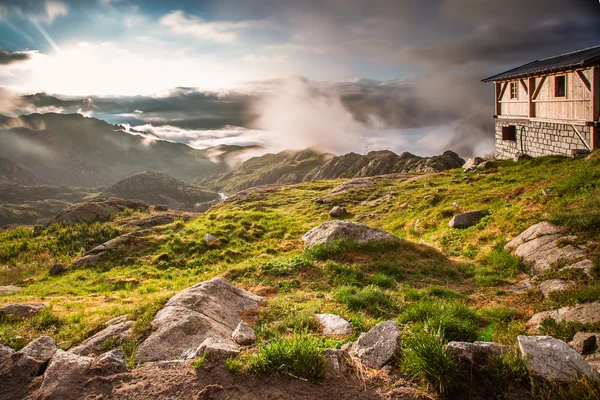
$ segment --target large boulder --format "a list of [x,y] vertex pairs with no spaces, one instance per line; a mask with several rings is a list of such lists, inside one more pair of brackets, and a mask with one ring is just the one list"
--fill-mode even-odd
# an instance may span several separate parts
[[462,167],[464,170],[468,170],[473,169],[483,162],[485,161],[482,158],[478,157],[472,157],[474,158],[469,158],[464,164]]
[[124,353],[121,349],[117,349],[102,354],[99,356],[93,359],[90,367],[90,371],[94,374],[99,375],[107,375],[124,372],[128,370],[127,362],[126,362]]
[[214,278],[186,289],[172,297],[156,315],[152,323],[153,331],[147,339],[139,345],[136,354],[137,360],[143,362],[175,359],[179,357],[185,349],[196,348],[205,340],[210,337],[217,339],[230,340],[233,332],[241,320],[240,313],[245,310],[256,309],[264,298],[237,288],[223,278]]
[[32,316],[36,314],[46,307],[43,303],[11,303],[0,307],[0,316],[4,316],[8,318],[18,319],[25,318]]
[[38,376],[43,372],[46,367],[48,362],[57,350],[57,349],[54,339],[48,336],[42,336],[32,341],[22,349],[11,355],[10,359],[11,359],[9,368],[13,375],[32,376]]
[[326,245],[338,242],[348,242],[362,244],[373,242],[399,240],[396,236],[377,228],[373,228],[359,223],[335,220],[326,222],[308,231],[302,238],[306,248],[311,248],[320,245]]
[[524,263],[530,267],[533,275],[537,275],[542,273],[551,267],[561,262],[572,262],[586,257],[586,247],[582,245],[571,244],[577,241],[577,237],[567,235],[560,233],[560,228],[545,221],[543,221],[530,227],[506,244],[505,249],[508,251],[513,251],[515,255],[521,257]]
[[577,322],[585,324],[596,324],[600,323],[600,302],[596,302],[573,306],[567,306],[559,309],[540,312],[532,316],[527,323],[527,326],[531,327],[536,330],[544,319],[549,318],[553,319],[557,322]]
[[518,341],[521,353],[526,362],[528,369],[533,376],[565,382],[573,381],[577,380],[579,375],[583,374],[593,378],[599,376],[585,360],[582,356],[562,341],[550,336],[518,336]]
[[136,209],[146,210],[149,206],[145,202],[136,200],[126,200],[114,197],[97,199],[86,202],[73,205],[61,211],[46,223],[45,227],[49,227],[56,224],[61,223],[67,225],[104,220],[126,209]]
[[349,335],[353,333],[353,328],[351,324],[346,320],[338,315],[332,314],[316,314],[317,318],[321,324],[324,334],[327,335],[338,336],[338,335],[342,336]]
[[476,225],[487,213],[483,211],[479,210],[478,211],[474,211],[458,214],[454,216],[448,223],[449,227],[454,228],[462,229],[470,227]]
[[40,398],[49,399],[77,399],[80,395],[79,389],[87,380],[87,374],[90,368],[92,362],[92,358],[77,355],[59,349],[54,354],[44,374],[44,378],[39,390]]
[[484,369],[488,364],[488,362],[492,356],[500,355],[506,350],[506,346],[497,343],[489,342],[480,342],[478,341],[473,343],[465,342],[456,342],[454,341],[447,344],[447,351],[455,357],[461,362],[466,365],[473,366],[479,369]]
[[77,346],[74,347],[68,350],[75,354],[84,356],[97,355],[109,350],[104,348],[106,342],[110,340],[119,343],[127,339],[131,333],[131,328],[134,323],[133,321],[125,321],[111,325],[89,338],[85,340]]
[[366,365],[373,368],[380,368],[389,362],[400,347],[401,343],[400,331],[396,321],[385,321],[377,325],[367,332],[361,334],[358,340],[349,347],[349,353],[357,357]]

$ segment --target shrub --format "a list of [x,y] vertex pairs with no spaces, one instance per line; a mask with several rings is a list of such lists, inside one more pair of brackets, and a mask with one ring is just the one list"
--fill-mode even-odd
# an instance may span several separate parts
[[364,310],[375,316],[382,317],[391,315],[397,311],[397,306],[383,290],[374,285],[370,285],[363,288],[359,288],[352,286],[343,286],[339,288],[335,295],[336,299],[340,302],[344,304],[352,310]]
[[436,333],[431,333],[424,331],[413,330],[412,334],[406,336],[403,342],[403,358],[401,364],[403,371],[409,376],[415,378],[420,379],[440,394],[445,394],[458,387],[459,383],[459,371],[457,361],[447,352],[443,337],[440,332]]
[[259,352],[250,360],[249,370],[251,373],[280,372],[307,379],[316,381],[320,380],[324,377],[325,361],[323,355],[323,351],[321,344],[318,340],[305,335],[296,335],[292,337],[284,339],[277,339],[261,348]]
[[237,373],[242,369],[243,365],[242,361],[234,357],[231,357],[224,360],[224,365],[227,370],[232,373]]
[[206,353],[205,353],[200,357],[195,359],[191,364],[194,369],[198,369],[203,367],[205,366],[206,358]]

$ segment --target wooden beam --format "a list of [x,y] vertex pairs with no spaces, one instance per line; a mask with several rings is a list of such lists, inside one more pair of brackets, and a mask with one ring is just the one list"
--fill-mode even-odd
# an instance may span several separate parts
[[531,119],[531,117],[535,117],[536,109],[536,105],[533,101],[533,93],[535,89],[535,78],[533,77],[529,77],[528,80],[529,85],[528,98],[529,107],[528,108],[528,115]]
[[583,73],[583,72],[579,70],[575,72],[577,73],[577,74],[584,84],[588,90],[589,91],[591,92],[592,90],[590,81],[587,78]]
[[500,97],[501,88],[501,84],[500,82],[496,82],[495,85],[495,113],[496,115],[500,115],[501,111]]
[[502,88],[499,96],[498,97],[498,101],[500,101],[503,97],[508,85],[508,82],[504,82],[504,84]]
[[[592,80],[591,84],[592,88],[592,117],[593,121],[598,122],[600,119],[600,67],[596,66],[592,68]],[[590,133],[591,139],[591,148],[593,149],[600,148],[600,127],[593,126],[595,127],[591,127]]]
[[529,94],[529,92],[528,87],[523,79],[521,79],[520,82],[524,89],[527,94]]
[[545,82],[546,78],[546,76],[543,76],[540,82],[536,87],[536,89],[534,93],[533,94],[532,100],[535,100],[539,94],[539,93]]

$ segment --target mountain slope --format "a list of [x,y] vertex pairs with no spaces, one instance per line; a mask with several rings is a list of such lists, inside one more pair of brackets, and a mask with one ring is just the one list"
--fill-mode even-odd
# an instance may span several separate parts
[[22,167],[18,164],[7,159],[0,157],[0,184],[4,184],[9,183],[9,184],[30,185],[34,185],[38,183],[34,175]]
[[16,118],[0,118],[0,157],[8,157],[22,165],[35,175],[51,183],[65,185],[90,187],[108,185],[135,173],[148,170],[166,173],[179,179],[187,180],[216,173],[224,170],[223,166],[218,166],[206,158],[205,153],[183,144],[157,140],[127,133],[118,127],[94,118],[86,118],[78,114],[50,114],[33,114]]
[[106,189],[100,196],[105,197],[116,196],[126,199],[141,200],[149,204],[162,205],[168,205],[173,208],[182,209],[194,209],[195,205],[199,203],[204,203],[220,199],[219,193],[206,190],[194,185],[188,184],[165,174],[147,171],[136,174],[118,182]]

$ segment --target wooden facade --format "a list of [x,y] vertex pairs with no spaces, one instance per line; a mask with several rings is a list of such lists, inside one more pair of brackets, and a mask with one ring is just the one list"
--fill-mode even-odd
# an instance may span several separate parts
[[[512,157],[519,152],[526,153],[534,156],[556,154],[573,155],[600,148],[600,56],[600,45],[598,47],[534,62],[484,80],[486,82],[493,82],[495,86],[496,143],[497,155],[502,158]],[[507,126],[515,131],[514,140],[507,139]]]

